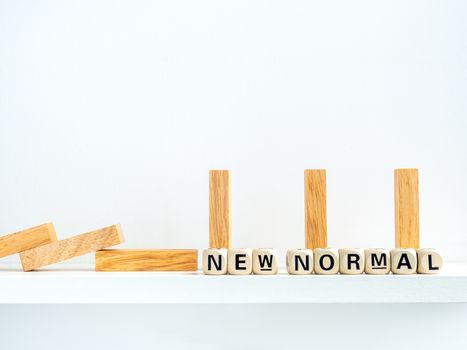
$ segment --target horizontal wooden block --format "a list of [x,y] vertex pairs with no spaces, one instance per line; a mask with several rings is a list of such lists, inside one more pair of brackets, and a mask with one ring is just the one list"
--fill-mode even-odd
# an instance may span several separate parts
[[30,228],[14,233],[1,237],[0,238],[0,258],[10,255],[16,254],[21,252],[27,250],[46,244],[53,242],[57,240],[55,229],[52,223],[48,223]]
[[141,250],[121,249],[96,250],[95,263],[95,267],[96,271],[196,271],[198,267],[198,251],[194,249],[187,250],[179,249]]
[[79,235],[66,239],[58,241],[21,252],[20,257],[24,272],[28,271],[76,257],[122,243],[124,239],[122,234],[120,225],[114,225]]

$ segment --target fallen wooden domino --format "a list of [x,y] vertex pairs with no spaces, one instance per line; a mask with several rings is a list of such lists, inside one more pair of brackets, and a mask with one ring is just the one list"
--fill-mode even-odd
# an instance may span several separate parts
[[98,271],[196,271],[198,267],[198,251],[195,249],[154,249],[150,250],[126,249],[109,249],[96,251],[95,258],[95,270]]
[[15,254],[46,244],[56,241],[57,239],[54,227],[52,223],[45,223],[47,224],[40,225],[17,232],[0,237],[0,258]]
[[20,257],[24,271],[30,271],[41,267],[59,262],[99,250],[122,243],[124,240],[120,225],[115,225],[82,234],[66,239],[54,242],[21,252]]

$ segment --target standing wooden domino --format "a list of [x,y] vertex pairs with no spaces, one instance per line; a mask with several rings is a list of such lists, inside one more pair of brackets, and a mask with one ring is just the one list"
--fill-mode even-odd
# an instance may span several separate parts
[[395,197],[395,240],[396,248],[410,248],[419,249],[419,190],[418,169],[396,169],[394,173]]
[[128,249],[109,249],[96,251],[95,260],[95,267],[96,271],[196,271],[197,267],[198,251],[194,249],[189,250],[179,249],[154,249],[150,250]]
[[0,258],[15,254],[46,244],[53,242],[57,240],[55,229],[52,223],[47,223],[42,225],[37,226],[14,233],[0,237]]
[[230,194],[230,172],[227,170],[210,170],[209,175],[209,248],[224,248],[229,249],[231,246],[231,229]]
[[304,171],[305,203],[305,247],[308,249],[323,248],[327,248],[327,219],[326,196],[326,170],[322,169],[308,169]]
[[124,240],[121,230],[120,225],[114,225],[86,233],[69,238],[44,245],[28,250],[21,252],[20,257],[24,271],[30,271],[48,265],[60,262],[72,258],[99,250],[122,243]]
[[327,248],[316,248],[314,251],[314,261],[315,273],[321,275],[333,275],[339,273],[339,253],[337,249]]

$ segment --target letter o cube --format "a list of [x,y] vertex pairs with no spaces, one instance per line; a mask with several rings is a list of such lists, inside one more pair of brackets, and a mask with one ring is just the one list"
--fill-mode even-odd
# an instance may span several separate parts
[[314,251],[314,268],[316,274],[325,275],[331,275],[339,273],[339,253],[337,249],[327,248],[316,248]]

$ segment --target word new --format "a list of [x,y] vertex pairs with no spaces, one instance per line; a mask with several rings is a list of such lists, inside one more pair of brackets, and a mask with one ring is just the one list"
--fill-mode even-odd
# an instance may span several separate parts
[[[381,248],[365,249],[345,249],[318,248],[314,249],[295,249],[287,251],[286,262],[288,273],[292,275],[308,275],[314,273],[320,275],[346,274],[353,275],[365,273],[375,275],[389,274],[390,272],[403,275],[419,273],[424,274],[435,274],[440,272],[443,264],[443,260],[439,252],[434,249],[424,249],[398,248],[390,250]],[[209,275],[246,275],[250,274],[265,275],[278,274],[278,255],[276,249],[267,249],[263,248],[257,249],[240,248],[230,249],[211,249],[203,250],[203,273]]]

